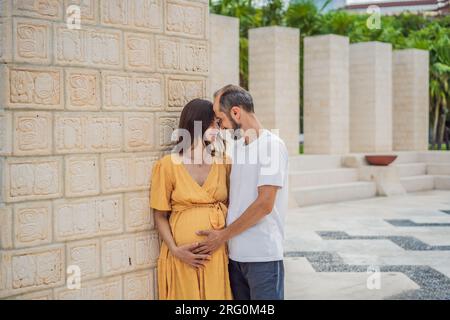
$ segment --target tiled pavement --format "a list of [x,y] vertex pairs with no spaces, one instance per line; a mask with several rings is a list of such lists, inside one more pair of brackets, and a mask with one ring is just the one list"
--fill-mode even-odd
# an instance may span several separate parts
[[286,284],[286,299],[450,299],[450,191],[431,191],[390,198],[379,198],[302,208],[291,209],[287,217],[285,250]]

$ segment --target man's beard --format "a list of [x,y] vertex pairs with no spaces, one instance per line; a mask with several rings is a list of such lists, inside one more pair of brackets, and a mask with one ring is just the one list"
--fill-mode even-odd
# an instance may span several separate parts
[[233,140],[240,140],[243,136],[242,132],[241,125],[236,122],[231,116],[230,114],[227,114],[227,116],[232,125],[232,131],[233,129],[232,136]]

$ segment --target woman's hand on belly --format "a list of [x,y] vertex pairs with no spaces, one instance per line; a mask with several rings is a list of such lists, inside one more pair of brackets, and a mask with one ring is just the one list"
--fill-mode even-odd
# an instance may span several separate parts
[[198,247],[199,243],[194,243],[192,244],[187,244],[178,246],[172,250],[172,254],[183,262],[195,268],[198,268],[206,265],[206,262],[211,259],[211,255],[207,254],[196,254],[191,252]]

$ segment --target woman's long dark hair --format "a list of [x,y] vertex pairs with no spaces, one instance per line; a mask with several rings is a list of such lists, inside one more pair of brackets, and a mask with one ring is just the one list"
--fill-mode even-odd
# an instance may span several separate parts
[[[188,148],[192,143],[198,139],[203,139],[204,135],[206,131],[211,125],[215,119],[215,115],[213,109],[213,104],[209,101],[201,99],[194,99],[188,103],[183,109],[180,117],[179,124],[178,128],[186,130],[190,134],[190,139],[186,140],[182,133],[178,138],[177,146],[176,150],[181,153]],[[194,127],[196,121],[200,121],[202,129],[201,132],[201,137],[199,132],[195,132]],[[185,145],[190,141],[190,145]]]

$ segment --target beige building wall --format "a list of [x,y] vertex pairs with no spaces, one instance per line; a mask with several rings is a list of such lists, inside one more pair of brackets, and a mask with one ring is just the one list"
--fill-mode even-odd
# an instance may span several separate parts
[[304,71],[303,78],[304,108],[304,154],[344,154],[349,152],[349,39],[343,36],[333,35],[319,35],[321,36],[305,37],[304,42]]
[[[209,22],[208,1],[160,0],[87,1],[73,0],[53,0],[42,6],[38,0],[18,1],[0,1],[1,74],[0,79],[0,143],[2,180],[0,218],[0,298],[71,299],[152,299],[156,297],[155,268],[159,251],[159,242],[149,205],[148,191],[152,164],[169,148],[171,131],[177,126],[180,110],[190,99],[206,96],[209,70]],[[66,7],[81,4],[81,29],[69,29],[66,24]],[[66,285],[73,271],[69,266],[80,266],[82,290],[69,290]]]
[[406,49],[393,51],[393,144],[394,150],[403,151],[421,151],[428,150],[429,120],[429,52],[424,50],[414,49]]
[[299,153],[299,30],[294,28],[276,27],[266,27],[249,30],[249,89],[254,100],[255,112],[265,128],[278,130],[279,135],[284,141],[290,154],[294,155]]
[[387,43],[377,42],[363,42],[350,45],[350,152],[387,152],[392,151],[392,45]]
[[213,14],[210,14],[210,79],[210,96],[216,91],[226,85],[230,84],[239,85],[239,19],[237,18]]

